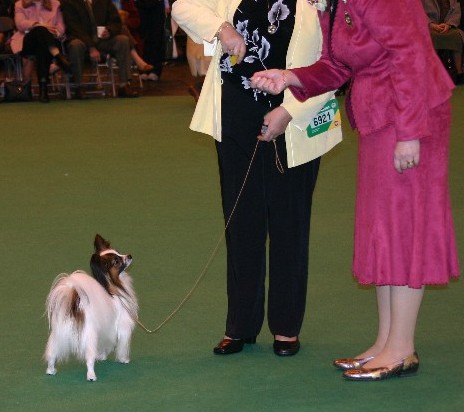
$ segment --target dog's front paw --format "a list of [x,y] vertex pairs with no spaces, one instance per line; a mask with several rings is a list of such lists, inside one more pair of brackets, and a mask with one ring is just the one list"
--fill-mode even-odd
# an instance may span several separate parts
[[46,371],[46,374],[49,375],[56,375],[57,371],[56,368],[52,367],[48,367]]
[[88,381],[92,382],[97,380],[97,378],[94,372],[88,372],[87,375],[87,381]]
[[115,360],[118,360],[116,361],[123,364],[127,364],[130,363],[130,359],[128,358],[120,358]]

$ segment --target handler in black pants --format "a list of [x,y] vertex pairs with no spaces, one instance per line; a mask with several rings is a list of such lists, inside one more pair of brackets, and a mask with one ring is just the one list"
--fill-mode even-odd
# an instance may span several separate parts
[[[321,45],[316,11],[306,0],[287,0],[267,4],[265,0],[242,0],[236,3],[225,0],[176,0],[172,7],[172,17],[192,40],[199,44],[209,43],[213,55],[190,127],[194,130],[213,136],[216,140],[224,216],[227,224],[239,194],[239,200],[226,231],[227,251],[227,284],[228,306],[225,333],[213,350],[215,354],[226,355],[240,352],[246,343],[254,343],[263,326],[265,311],[266,244],[269,237],[269,283],[267,303],[268,326],[274,338],[273,349],[275,354],[281,356],[295,355],[300,349],[299,335],[305,311],[308,272],[309,232],[312,197],[318,173],[320,157],[341,140],[340,128],[312,130],[311,122],[325,104],[335,109],[331,92],[301,104],[290,93],[274,96],[251,89],[249,79],[264,66],[281,68],[305,66],[314,62],[320,53]],[[246,175],[256,146],[257,151],[248,175]],[[245,179],[246,183],[242,193],[240,192]]]
[[[283,134],[272,143],[260,142],[243,191],[226,233],[227,251],[227,278],[228,310],[225,335],[236,340],[235,344],[228,342],[226,352],[230,353],[242,348],[244,343],[254,343],[264,321],[266,261],[266,240],[269,235],[269,263],[268,324],[272,335],[294,337],[299,335],[305,311],[308,272],[309,234],[312,197],[319,169],[320,158],[294,168],[288,168],[285,140]],[[251,98],[244,98],[241,90],[224,78],[222,102],[241,101],[222,113],[223,139],[216,143],[218,157],[224,216],[226,222],[231,214],[242,185],[254,151],[263,117],[269,109],[264,105],[259,105]],[[298,341],[290,343],[282,343],[281,346],[289,346],[289,350],[275,350],[278,355],[291,355],[298,351],[299,345]],[[215,353],[224,354],[224,346],[215,347]]]

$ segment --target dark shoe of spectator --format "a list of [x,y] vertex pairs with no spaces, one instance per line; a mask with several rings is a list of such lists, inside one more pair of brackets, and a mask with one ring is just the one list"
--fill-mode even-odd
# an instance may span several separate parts
[[64,72],[69,73],[71,72],[71,63],[68,59],[67,57],[60,53],[59,54],[55,56],[55,59],[56,63]]
[[82,100],[86,99],[86,95],[83,88],[80,86],[75,89],[75,93],[74,95],[75,99],[80,100]]
[[129,85],[126,84],[125,86],[119,87],[118,92],[118,97],[123,98],[133,98],[138,97],[138,93],[137,92],[132,90]]
[[39,85],[39,102],[44,103],[48,103],[50,102],[48,94],[47,82],[40,82]]

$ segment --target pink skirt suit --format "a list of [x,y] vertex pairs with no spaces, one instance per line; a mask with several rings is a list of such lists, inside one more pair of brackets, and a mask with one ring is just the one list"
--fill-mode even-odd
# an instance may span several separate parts
[[[419,0],[411,0],[407,6],[392,6],[390,2],[363,0],[338,1],[335,14],[326,11],[320,16],[325,45],[321,59],[313,66],[292,70],[304,87],[291,89],[295,96],[302,100],[338,87],[351,77],[351,86],[347,97],[346,108],[352,126],[359,131],[359,144],[353,272],[360,284],[404,286],[418,288],[428,284],[445,284],[453,277],[458,277],[459,271],[448,187],[448,153],[451,116],[449,99],[453,85],[432,47],[425,14]],[[420,164],[399,174],[392,166],[396,142],[420,139]]]

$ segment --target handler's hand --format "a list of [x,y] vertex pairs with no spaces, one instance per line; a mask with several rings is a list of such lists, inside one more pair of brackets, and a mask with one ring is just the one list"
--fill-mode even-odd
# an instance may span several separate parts
[[268,142],[275,139],[284,133],[288,124],[292,120],[292,116],[288,113],[286,109],[281,106],[279,106],[264,116],[261,132],[257,137],[259,140]]
[[237,56],[237,64],[241,63],[245,55],[246,49],[245,43],[243,38],[235,29],[230,23],[229,23],[224,26],[219,35],[219,40],[221,43],[223,52],[228,54],[232,56]]
[[420,142],[417,138],[416,140],[404,141],[400,141],[396,143],[394,154],[394,167],[398,173],[403,173],[404,170],[413,168],[419,165],[420,157]]

